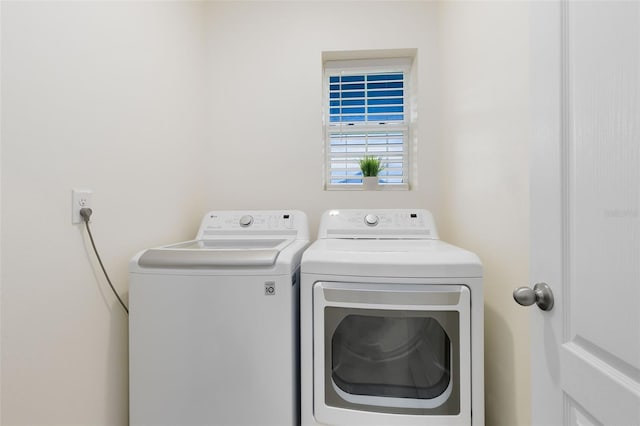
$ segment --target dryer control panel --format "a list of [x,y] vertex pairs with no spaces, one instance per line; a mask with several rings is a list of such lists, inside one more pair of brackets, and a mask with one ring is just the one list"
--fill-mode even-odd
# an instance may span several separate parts
[[226,236],[240,237],[245,236],[253,238],[263,236],[267,237],[282,236],[298,239],[308,239],[308,225],[306,215],[302,212],[294,210],[272,211],[260,211],[212,211],[207,213],[203,219],[196,239],[222,238]]
[[355,238],[406,239],[438,239],[436,227],[431,213],[422,209],[373,209],[369,210],[347,209],[345,210],[331,210],[324,213],[321,220],[318,238]]

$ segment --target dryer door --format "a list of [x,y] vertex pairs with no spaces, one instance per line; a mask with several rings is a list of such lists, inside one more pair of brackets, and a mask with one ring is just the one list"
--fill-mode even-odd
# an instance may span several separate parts
[[470,424],[470,295],[467,287],[458,285],[418,285],[317,282],[314,287],[314,411],[318,422],[330,424],[418,424],[425,421],[425,416],[438,417],[441,425]]

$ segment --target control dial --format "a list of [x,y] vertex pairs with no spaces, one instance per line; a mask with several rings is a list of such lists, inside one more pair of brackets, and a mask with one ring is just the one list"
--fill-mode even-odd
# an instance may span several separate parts
[[245,215],[240,218],[239,223],[241,227],[246,227],[250,226],[253,222],[253,217],[250,215]]
[[378,216],[373,214],[367,214],[364,219],[365,224],[369,226],[375,226],[378,224],[379,220]]

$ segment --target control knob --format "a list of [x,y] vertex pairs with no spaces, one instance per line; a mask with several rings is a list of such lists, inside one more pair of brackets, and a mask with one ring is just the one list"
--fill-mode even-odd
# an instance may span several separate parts
[[240,218],[239,223],[241,227],[246,227],[250,226],[253,222],[253,217],[250,215],[245,215]]
[[367,214],[364,219],[365,224],[369,226],[375,226],[378,224],[379,220],[378,216],[373,214]]

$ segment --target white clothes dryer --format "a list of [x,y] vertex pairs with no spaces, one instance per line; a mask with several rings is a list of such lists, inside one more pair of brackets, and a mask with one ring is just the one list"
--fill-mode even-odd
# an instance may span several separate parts
[[318,238],[303,254],[301,266],[301,411],[303,426],[369,426],[418,425],[441,426],[484,426],[483,323],[483,290],[481,262],[475,254],[439,240],[432,215],[424,210],[334,210],[323,213]]
[[295,211],[212,211],[204,217],[195,240],[143,251],[134,257],[130,265],[129,325],[130,359],[130,425],[137,426],[267,425],[274,426],[294,426],[299,424],[299,266],[302,252],[308,245],[308,222],[303,212]]

